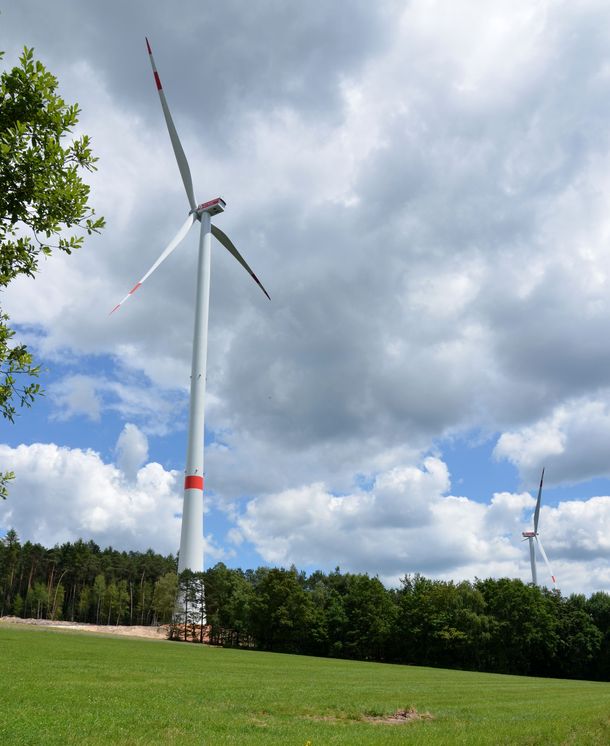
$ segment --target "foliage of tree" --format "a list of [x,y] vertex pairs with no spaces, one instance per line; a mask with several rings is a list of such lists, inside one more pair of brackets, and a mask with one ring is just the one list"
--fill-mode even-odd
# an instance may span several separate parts
[[214,644],[223,644],[235,646],[250,645],[250,623],[252,603],[254,598],[253,585],[241,570],[231,570],[221,562],[204,573],[204,583],[206,603],[206,619],[209,626],[209,633],[210,641]]
[[396,598],[398,607],[397,626],[403,633],[396,638],[394,655],[408,662],[428,665],[481,668],[482,656],[488,645],[494,623],[485,612],[485,602],[480,590],[465,582],[457,584],[427,579],[419,575],[405,577]]
[[[35,276],[41,255],[49,256],[54,248],[69,253],[82,245],[84,235],[98,232],[104,227],[104,219],[96,216],[88,203],[89,187],[82,179],[83,172],[95,170],[96,159],[92,153],[88,135],[71,139],[80,111],[76,104],[67,104],[58,93],[58,81],[33,55],[33,50],[25,48],[18,65],[0,74],[0,291],[19,275]],[[13,422],[18,406],[30,406],[41,388],[37,380],[40,369],[24,344],[14,343],[15,331],[9,325],[9,317],[0,309],[0,411],[5,419]],[[8,481],[14,476],[11,471],[0,475],[0,497],[6,497]]]
[[167,572],[155,582],[152,604],[156,619],[161,624],[170,624],[174,614],[178,589],[178,578],[175,572]]
[[317,571],[308,577],[294,569],[262,568],[244,571],[219,564],[203,574],[213,642],[228,645],[240,645],[268,650],[494,672],[559,677],[610,680],[610,595],[598,592],[588,600],[581,596],[564,597],[557,591],[551,591],[510,579],[490,579],[456,583],[406,575],[399,589],[386,589],[378,579],[362,574],[325,573]]
[[206,613],[205,592],[203,578],[203,573],[192,571],[186,568],[177,578],[177,592],[172,619],[169,629],[169,639],[203,643],[209,641],[206,622]]
[[222,562],[202,573],[183,572],[178,578],[175,557],[146,552],[121,552],[81,540],[47,549],[38,544],[22,543],[12,529],[0,542],[0,615],[61,619],[102,624],[168,624],[173,639],[284,652],[538,676],[610,680],[610,596],[606,593],[567,596],[512,579],[488,579],[457,583],[406,575],[397,589],[386,589],[378,578],[362,574],[317,571],[308,576],[293,567],[287,569],[262,567],[255,570],[228,569]]
[[586,601],[585,608],[586,612],[595,626],[599,630],[601,637],[599,650],[595,658],[591,663],[591,669],[592,673],[591,678],[604,680],[608,680],[610,669],[610,595],[603,592],[596,592]]

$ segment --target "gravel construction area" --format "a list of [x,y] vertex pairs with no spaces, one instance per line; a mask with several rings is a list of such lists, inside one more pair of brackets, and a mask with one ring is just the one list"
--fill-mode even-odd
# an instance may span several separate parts
[[139,637],[162,640],[167,639],[167,628],[162,626],[148,626],[136,625],[132,626],[120,625],[105,625],[85,624],[76,622],[42,619],[26,619],[10,616],[0,617],[0,623],[41,626],[46,627],[117,635]]

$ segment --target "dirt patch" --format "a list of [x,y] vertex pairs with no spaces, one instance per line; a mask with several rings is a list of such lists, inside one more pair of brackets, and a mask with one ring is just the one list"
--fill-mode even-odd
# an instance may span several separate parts
[[390,715],[379,715],[363,714],[357,717],[351,716],[334,716],[330,715],[320,716],[308,716],[308,719],[327,722],[338,722],[355,721],[367,722],[377,724],[383,724],[398,725],[420,720],[432,720],[433,716],[429,712],[420,713],[414,708],[408,708],[406,709],[401,709]]
[[419,720],[430,720],[434,718],[429,712],[420,713],[414,708],[396,710],[395,714],[384,716],[363,716],[361,719],[367,722],[382,724],[396,724],[398,725]]
[[110,634],[115,635],[141,637],[149,639],[156,639],[163,640],[167,639],[168,633],[167,627],[163,626],[151,626],[135,625],[131,626],[121,625],[104,625],[86,624],[74,622],[43,619],[25,619],[9,616],[0,617],[0,623],[42,626],[48,628],[58,628],[89,632]]

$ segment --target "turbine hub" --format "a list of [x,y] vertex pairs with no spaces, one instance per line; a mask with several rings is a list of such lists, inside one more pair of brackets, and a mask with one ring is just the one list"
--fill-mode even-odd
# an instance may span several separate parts
[[207,212],[211,216],[213,216],[223,212],[226,206],[225,200],[219,197],[201,204],[197,207],[194,211],[199,218],[203,212]]

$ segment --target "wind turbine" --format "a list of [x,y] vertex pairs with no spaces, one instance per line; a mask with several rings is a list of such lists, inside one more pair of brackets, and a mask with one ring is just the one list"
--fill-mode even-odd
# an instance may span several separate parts
[[211,217],[223,212],[226,204],[220,197],[198,204],[195,199],[190,169],[170,113],[148,39],[145,40],[157,89],[170,138],[190,207],[187,218],[177,233],[148,271],[110,313],[119,309],[178,246],[196,221],[200,221],[200,232],[191,377],[188,442],[186,461],[183,508],[178,572],[189,570],[196,572],[203,572],[203,501],[204,479],[204,407],[206,380],[208,323],[211,255],[211,236],[213,235],[246,270],[269,299],[268,293],[226,234],[211,222]]
[[534,531],[522,531],[523,540],[528,539],[529,544],[532,579],[533,584],[537,586],[537,576],[536,559],[534,541],[536,541],[541,554],[545,562],[553,583],[553,586],[556,587],[556,579],[553,573],[547,556],[539,536],[538,528],[542,490],[545,469],[543,467],[542,471],[537,500],[533,519],[534,523]]

